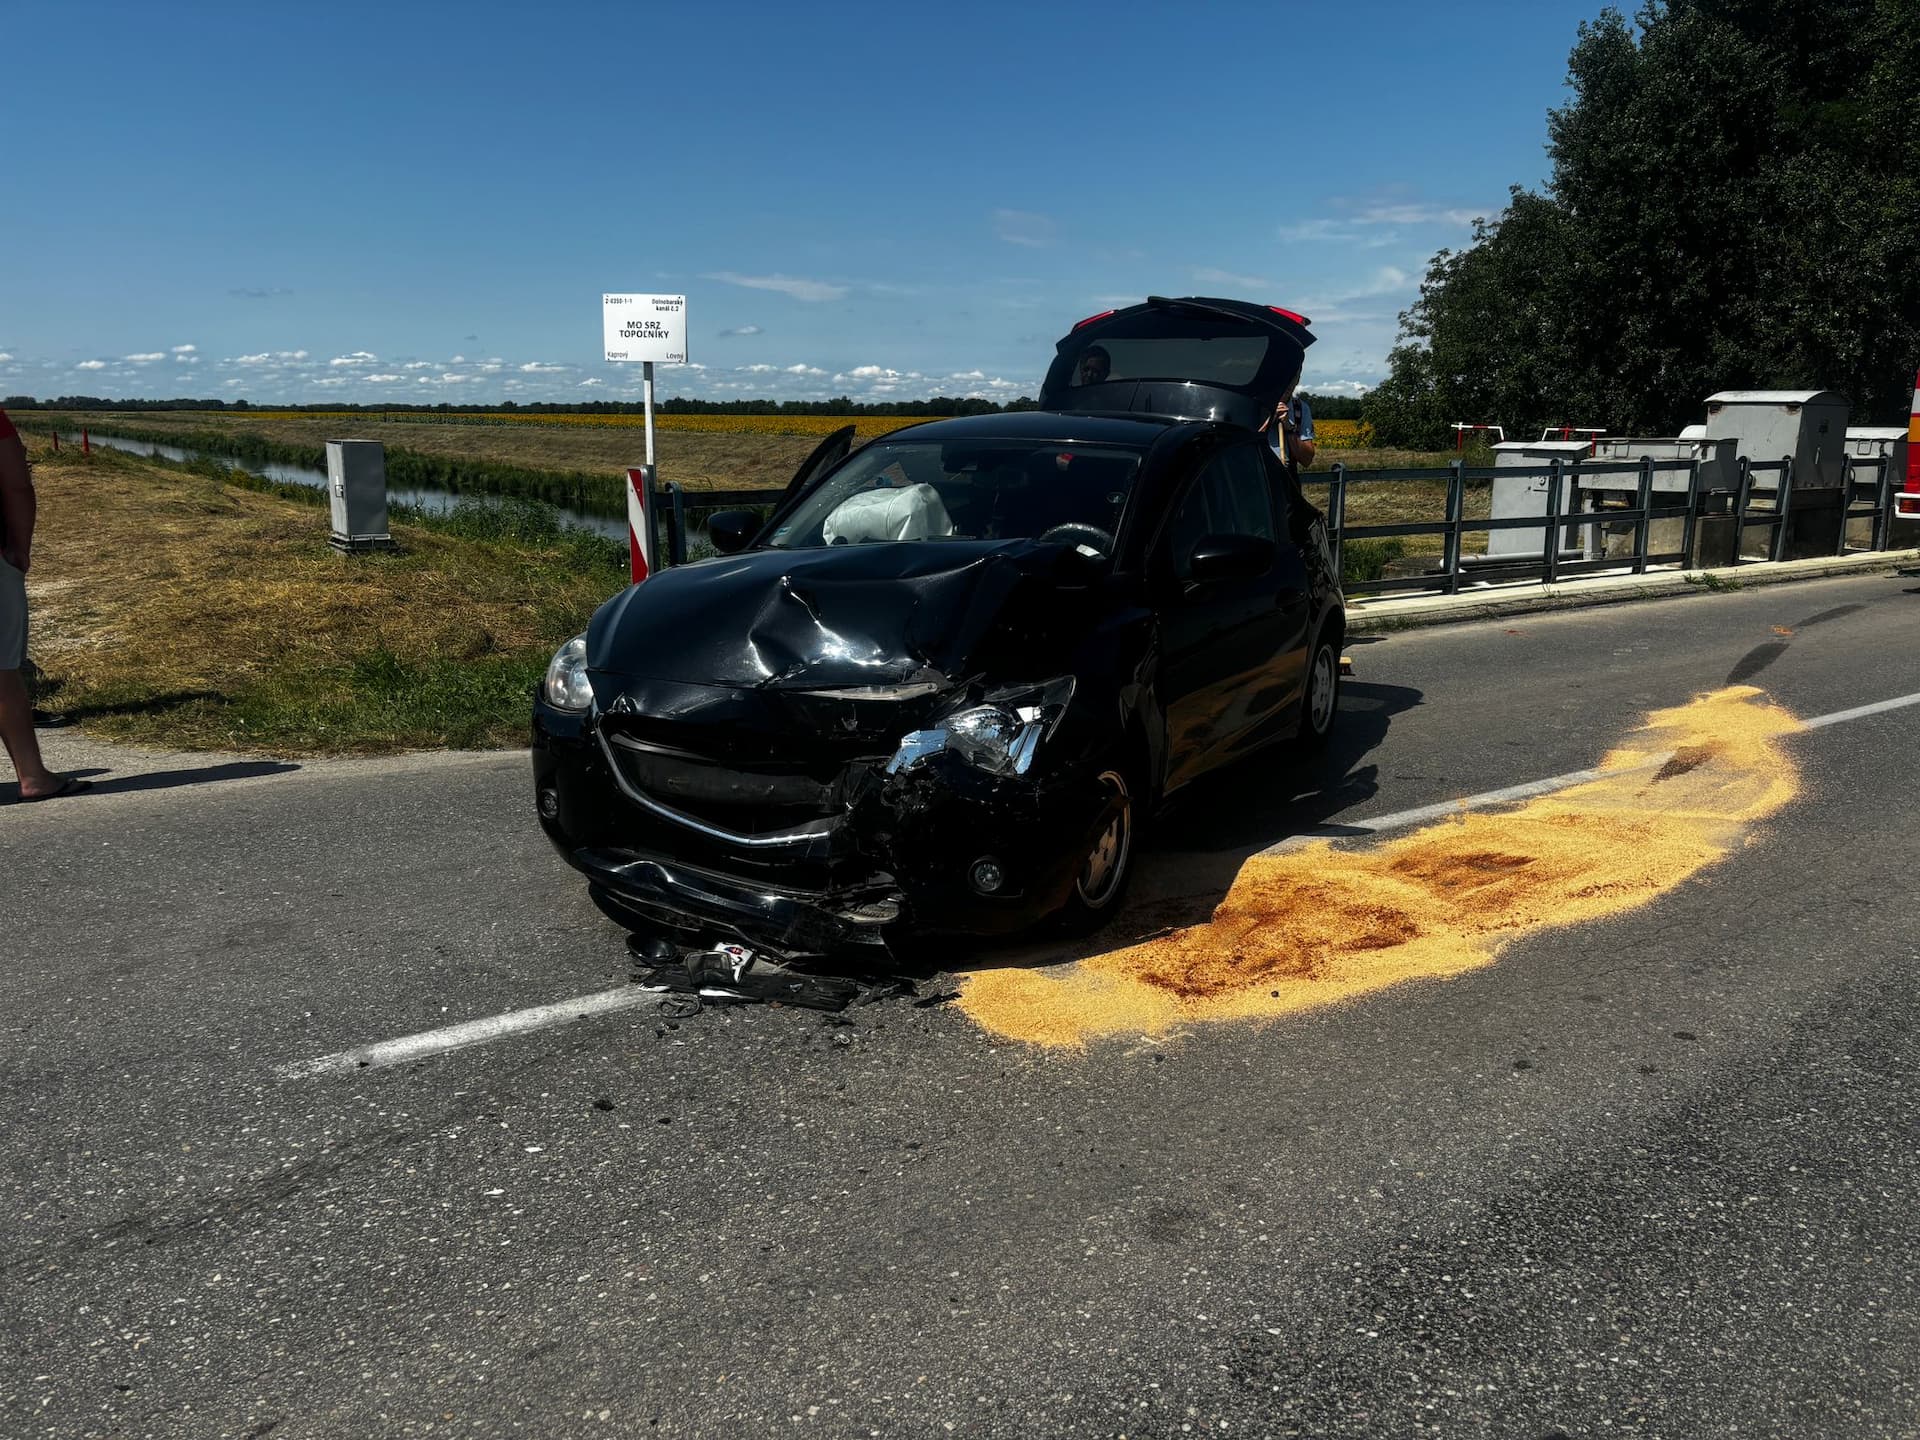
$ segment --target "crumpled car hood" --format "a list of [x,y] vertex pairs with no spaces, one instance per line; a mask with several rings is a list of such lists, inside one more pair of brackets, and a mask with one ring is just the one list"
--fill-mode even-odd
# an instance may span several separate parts
[[944,685],[973,673],[990,641],[1029,633],[1056,617],[1046,600],[1070,573],[1084,586],[1085,566],[1063,545],[1017,540],[916,542],[753,552],[667,569],[615,597],[596,614],[588,633],[589,671],[607,701],[603,680],[615,688],[627,677],[732,687],[817,690],[935,682]]

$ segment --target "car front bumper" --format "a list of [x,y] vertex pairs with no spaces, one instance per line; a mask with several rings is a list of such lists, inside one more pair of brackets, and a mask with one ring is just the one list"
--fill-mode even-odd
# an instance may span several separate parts
[[[730,842],[710,829],[671,818],[665,809],[629,792],[589,717],[554,710],[541,702],[535,706],[532,753],[537,811],[542,827],[565,860],[588,877],[619,914],[661,926],[686,938],[725,937],[792,958],[877,947],[907,932],[1003,934],[1025,929],[1060,908],[1067,898],[1093,828],[1105,812],[1107,794],[1092,776],[988,777],[952,756],[937,756],[904,775],[876,777],[861,799],[795,846],[758,848]],[[989,858],[1005,877],[996,892],[983,893],[969,880],[977,863]]]

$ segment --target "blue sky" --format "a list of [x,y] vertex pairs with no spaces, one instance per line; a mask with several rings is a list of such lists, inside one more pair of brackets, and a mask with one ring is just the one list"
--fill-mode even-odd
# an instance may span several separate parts
[[1489,3],[911,5],[607,4],[105,4],[19,0],[6,8],[7,81],[0,88],[0,393],[244,397],[255,402],[568,400],[638,396],[638,369],[601,362],[601,292],[686,293],[691,367],[660,370],[661,394],[813,398],[1032,394],[1058,336],[1083,315],[1153,293],[1226,295],[1284,304],[1314,317],[1307,388],[1353,394],[1375,379],[1428,259],[1545,172],[1545,111],[1564,101],[1565,56],[1599,0]]

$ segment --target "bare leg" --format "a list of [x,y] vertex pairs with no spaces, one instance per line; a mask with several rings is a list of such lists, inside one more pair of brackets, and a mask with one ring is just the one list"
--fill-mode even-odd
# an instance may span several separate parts
[[61,780],[45,767],[34,731],[31,714],[31,704],[19,670],[0,670],[0,738],[11,757],[23,798],[47,794],[59,787]]

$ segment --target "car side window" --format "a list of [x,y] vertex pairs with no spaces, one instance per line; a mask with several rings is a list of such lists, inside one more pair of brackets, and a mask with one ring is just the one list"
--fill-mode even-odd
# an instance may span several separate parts
[[1271,488],[1265,466],[1254,445],[1240,444],[1227,449],[1218,459],[1226,504],[1215,508],[1216,533],[1246,535],[1276,540]]
[[1292,537],[1293,514],[1292,509],[1293,481],[1270,446],[1263,446],[1259,448],[1275,513],[1275,528],[1277,536]]
[[1192,553],[1203,537],[1223,534],[1246,535],[1273,540],[1275,535],[1271,490],[1266,470],[1253,445],[1236,445],[1216,453],[1208,460],[1179,503],[1168,523],[1165,542],[1173,574],[1182,581],[1190,578]]

